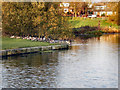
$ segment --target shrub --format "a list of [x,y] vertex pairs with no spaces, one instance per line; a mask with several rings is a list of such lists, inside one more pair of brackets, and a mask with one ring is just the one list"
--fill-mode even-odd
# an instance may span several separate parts
[[118,15],[117,14],[116,14],[109,15],[108,21],[109,19],[109,21],[118,25]]
[[104,13],[102,14],[101,15],[101,16],[105,16],[105,13]]
[[89,31],[84,34],[86,34],[94,36],[101,36],[103,32],[101,31]]

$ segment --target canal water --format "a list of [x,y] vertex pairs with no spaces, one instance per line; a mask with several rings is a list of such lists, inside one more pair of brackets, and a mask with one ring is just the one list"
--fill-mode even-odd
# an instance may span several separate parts
[[120,48],[118,42],[118,34],[112,34],[110,35],[104,35],[100,37],[83,40],[78,37],[69,50],[55,51],[52,52],[38,53],[23,55],[9,57],[3,58],[2,63],[2,87],[5,88],[117,88],[118,86],[118,48]]

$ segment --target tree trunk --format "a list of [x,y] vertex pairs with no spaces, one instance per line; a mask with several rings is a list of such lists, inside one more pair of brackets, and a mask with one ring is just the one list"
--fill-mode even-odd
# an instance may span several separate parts
[[41,34],[40,33],[41,30],[39,28],[39,39]]
[[76,18],[77,16],[75,5],[74,6],[74,12]]

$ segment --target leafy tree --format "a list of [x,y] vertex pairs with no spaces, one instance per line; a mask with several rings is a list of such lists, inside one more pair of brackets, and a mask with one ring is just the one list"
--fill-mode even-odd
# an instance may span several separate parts
[[120,2],[109,2],[108,4],[107,2],[107,6],[108,10],[110,8],[112,8],[113,14],[111,15],[109,15],[108,20],[118,25],[120,25],[119,22],[120,22],[119,17],[119,15],[120,11],[119,13],[120,8],[120,4],[119,6]]
[[87,12],[88,3],[86,2],[70,2],[70,7],[71,5],[74,9],[75,17],[77,17],[77,12],[81,10],[85,11],[86,14]]
[[2,12],[3,20],[3,34],[4,32],[4,31],[9,34],[11,35],[15,34],[16,35],[31,34],[29,33],[33,34],[33,30],[32,29],[33,25],[32,22],[33,24],[32,18],[34,17],[31,17],[32,13],[31,10],[32,12],[32,7],[31,3],[27,3],[21,2],[22,3],[18,2],[5,2],[1,5],[3,5],[2,10],[3,14]]
[[10,35],[16,35],[21,36],[25,35],[38,36],[45,36],[47,37],[52,36],[50,37],[56,39],[63,38],[68,38],[68,36],[72,35],[72,31],[69,31],[72,29],[69,29],[67,21],[67,18],[62,16],[59,13],[59,3],[47,2],[4,2],[3,1],[2,6],[3,28],[3,33]]

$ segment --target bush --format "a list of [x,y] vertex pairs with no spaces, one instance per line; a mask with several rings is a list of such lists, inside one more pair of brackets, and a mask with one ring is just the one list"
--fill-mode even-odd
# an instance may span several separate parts
[[112,14],[114,15],[109,15],[108,20],[113,23],[118,25],[118,15],[116,14]]
[[105,13],[104,13],[102,14],[101,15],[101,16],[105,16]]
[[96,36],[101,36],[103,32],[101,31],[89,31],[84,34],[86,34]]

